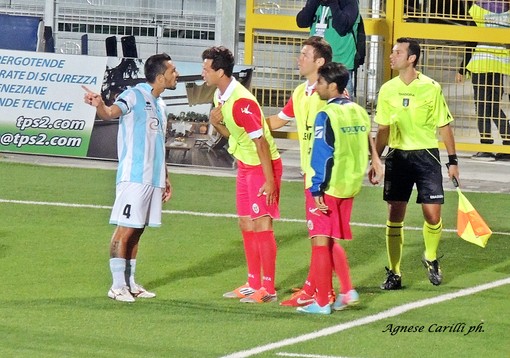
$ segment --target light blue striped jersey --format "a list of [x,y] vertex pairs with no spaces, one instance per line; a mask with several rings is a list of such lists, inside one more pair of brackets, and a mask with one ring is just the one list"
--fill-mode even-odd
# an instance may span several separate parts
[[123,92],[114,103],[123,111],[119,121],[118,142],[117,146],[119,162],[116,182],[131,182],[151,185],[164,188],[166,175],[165,150],[166,113],[165,104],[161,98],[155,98],[151,93],[152,87],[146,83],[141,83]]

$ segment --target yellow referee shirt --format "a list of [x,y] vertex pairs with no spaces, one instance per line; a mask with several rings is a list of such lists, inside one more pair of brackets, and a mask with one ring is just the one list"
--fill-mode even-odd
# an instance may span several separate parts
[[453,121],[453,118],[446,103],[441,87],[437,82],[419,72],[418,78],[407,85],[397,76],[384,84],[380,89],[375,120],[378,124],[390,126],[390,132],[388,142],[388,147],[404,150],[414,150],[438,147],[437,128],[442,127]]

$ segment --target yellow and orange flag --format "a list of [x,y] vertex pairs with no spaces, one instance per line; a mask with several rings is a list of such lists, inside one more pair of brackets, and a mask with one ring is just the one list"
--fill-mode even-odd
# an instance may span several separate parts
[[457,183],[456,188],[459,196],[457,225],[457,233],[462,239],[482,247],[485,247],[492,233],[491,229],[488,226],[480,215],[461,191]]

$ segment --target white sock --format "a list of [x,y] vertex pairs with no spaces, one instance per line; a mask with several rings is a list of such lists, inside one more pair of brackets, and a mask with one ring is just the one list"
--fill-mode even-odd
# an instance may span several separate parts
[[109,261],[111,274],[113,280],[112,289],[119,289],[126,285],[125,273],[126,267],[126,259],[122,258],[111,258]]
[[136,263],[136,259],[130,259],[128,263],[127,262],[126,277],[126,281],[129,282],[129,286],[133,288],[136,284],[135,281]]

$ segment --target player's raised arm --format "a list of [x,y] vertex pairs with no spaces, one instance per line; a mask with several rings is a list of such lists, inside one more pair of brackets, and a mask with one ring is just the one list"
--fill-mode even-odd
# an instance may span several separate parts
[[103,120],[109,120],[117,118],[122,114],[121,109],[117,105],[107,106],[104,102],[100,94],[98,94],[92,91],[86,86],[82,85],[82,87],[85,91],[84,98],[84,102],[96,108],[97,115]]

